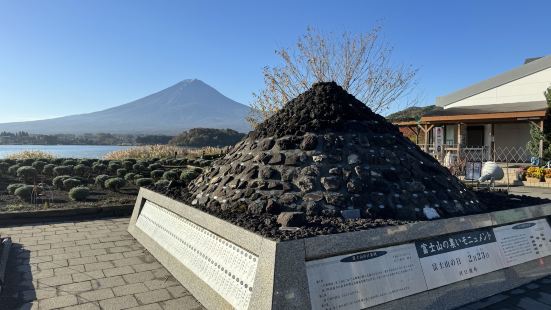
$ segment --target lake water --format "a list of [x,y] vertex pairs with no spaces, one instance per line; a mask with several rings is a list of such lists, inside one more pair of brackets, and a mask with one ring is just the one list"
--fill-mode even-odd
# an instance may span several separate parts
[[96,145],[0,145],[0,158],[4,158],[8,155],[17,152],[28,150],[39,150],[54,154],[55,156],[63,158],[101,158],[106,154],[110,152],[129,148],[133,146]]

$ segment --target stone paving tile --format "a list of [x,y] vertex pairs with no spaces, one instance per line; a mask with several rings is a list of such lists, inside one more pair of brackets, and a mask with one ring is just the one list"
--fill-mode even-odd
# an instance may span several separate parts
[[61,309],[70,310],[105,309],[135,309],[148,310],[171,309],[204,309],[186,289],[174,279],[166,269],[135,240],[127,232],[129,218],[117,218],[75,222],[57,222],[9,227],[0,227],[0,235],[10,235],[14,243],[8,262],[6,277],[7,286],[0,296],[0,310]]
[[147,304],[157,302],[164,301],[168,300],[172,298],[168,290],[164,289],[157,289],[159,290],[148,291],[150,292],[139,293],[135,295],[138,300],[143,304]]
[[[113,287],[113,292],[114,292],[116,296],[121,296],[134,294],[141,293],[149,291],[148,287],[147,287],[142,283],[136,283],[132,284],[129,284],[116,287]],[[179,287],[181,287],[185,290],[186,289],[181,286]]]
[[479,301],[457,308],[464,310],[476,310],[487,309],[491,310],[498,309],[521,309],[530,310],[535,309],[540,310],[551,310],[551,275],[527,284],[505,292],[485,298]]
[[72,295],[65,295],[61,296],[58,296],[50,298],[39,300],[39,309],[47,310],[52,309],[56,309],[60,308],[74,305],[78,304],[78,301],[76,296]]
[[202,308],[201,304],[196,301],[192,296],[186,296],[181,298],[169,300],[162,303],[162,306],[164,310],[185,310],[200,309]]
[[106,310],[110,310],[127,309],[133,308],[139,306],[139,305],[134,296],[129,295],[127,296],[117,297],[100,301],[100,305],[102,309]]

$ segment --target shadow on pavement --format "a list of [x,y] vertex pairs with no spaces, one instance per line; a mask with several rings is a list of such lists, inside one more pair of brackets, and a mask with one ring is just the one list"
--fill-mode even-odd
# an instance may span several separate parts
[[13,309],[31,309],[32,305],[32,301],[36,300],[36,291],[35,287],[36,281],[33,281],[33,275],[31,270],[30,257],[30,251],[23,248],[21,244],[13,243],[9,255],[5,276],[5,285],[0,296],[0,309],[4,310]]

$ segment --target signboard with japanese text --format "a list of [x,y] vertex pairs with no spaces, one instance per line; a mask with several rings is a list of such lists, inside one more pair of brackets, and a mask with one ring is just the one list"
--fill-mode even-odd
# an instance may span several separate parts
[[442,127],[434,127],[433,130],[434,144],[434,148],[435,152],[439,153],[444,149],[442,149],[444,141],[444,128]]
[[468,180],[477,180],[481,177],[482,163],[480,162],[466,162],[465,169],[465,179]]
[[415,242],[416,247],[426,281],[428,289],[435,288],[459,281],[468,279],[480,275],[504,268],[503,259],[492,229],[483,229],[479,230],[457,233]]
[[407,244],[311,261],[306,263],[312,309],[356,309],[369,307],[424,291],[443,286],[551,255],[551,227],[544,218],[500,227],[480,229],[439,236]]
[[370,251],[338,256],[307,262],[306,264],[312,309],[361,309],[427,290],[416,249],[412,243],[390,247]]
[[504,258],[505,266],[508,267],[523,263],[532,260],[551,255],[551,229],[548,223],[545,219],[526,222],[494,228],[494,232]]

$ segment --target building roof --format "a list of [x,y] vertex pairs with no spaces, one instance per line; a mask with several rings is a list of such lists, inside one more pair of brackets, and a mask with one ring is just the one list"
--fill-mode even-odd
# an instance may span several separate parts
[[492,122],[505,121],[511,121],[533,119],[541,119],[546,116],[547,104],[543,100],[536,102],[529,102],[485,105],[462,107],[456,107],[450,108],[424,115],[419,122],[424,123],[435,123],[458,122],[475,122],[488,121]]
[[468,106],[454,107],[446,109],[433,111],[426,114],[423,116],[439,116],[460,115],[483,114],[497,113],[514,112],[541,111],[547,109],[547,103],[544,101],[537,101],[533,102],[528,102],[512,103],[498,104],[486,105]]
[[443,107],[453,103],[505,84],[546,69],[551,68],[551,55],[549,55],[535,60],[529,61],[521,66],[478,83],[441,97],[436,97],[436,105]]

